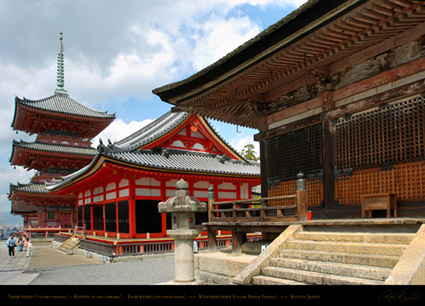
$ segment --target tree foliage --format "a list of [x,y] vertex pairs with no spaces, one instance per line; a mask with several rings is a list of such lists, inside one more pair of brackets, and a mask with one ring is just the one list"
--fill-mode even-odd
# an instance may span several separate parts
[[259,161],[260,159],[260,157],[257,157],[254,149],[254,145],[252,144],[248,144],[244,146],[241,153],[243,157],[247,160],[252,161]]

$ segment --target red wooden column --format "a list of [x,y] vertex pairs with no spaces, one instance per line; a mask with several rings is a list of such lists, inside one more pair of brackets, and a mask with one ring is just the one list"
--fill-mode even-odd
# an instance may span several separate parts
[[94,229],[94,215],[92,201],[91,202],[89,206],[90,206],[90,220],[91,220],[90,224],[91,228],[89,229],[85,229],[88,230],[93,231]]
[[194,187],[195,179],[191,178],[187,178],[185,179],[189,184],[189,195],[193,197],[194,195]]
[[131,178],[129,178],[129,230],[130,238],[135,238],[136,232],[136,215],[135,194],[135,180]]
[[[165,177],[164,177],[157,178],[160,180],[161,188],[161,195],[162,201],[165,201],[166,199],[166,181]],[[167,220],[166,213],[162,213],[161,216],[162,233],[165,237],[167,234]]]
[[103,230],[105,234],[106,232],[106,217],[105,202],[105,196],[102,204],[103,216]]

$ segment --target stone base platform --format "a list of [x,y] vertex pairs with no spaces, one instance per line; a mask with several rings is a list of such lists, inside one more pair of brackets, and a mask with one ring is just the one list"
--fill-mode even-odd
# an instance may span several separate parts
[[208,285],[223,285],[232,284],[233,277],[237,274],[253,260],[257,257],[255,255],[239,254],[235,254],[231,253],[231,250],[226,249],[226,250],[210,252],[202,252],[195,255],[195,275],[198,282]]

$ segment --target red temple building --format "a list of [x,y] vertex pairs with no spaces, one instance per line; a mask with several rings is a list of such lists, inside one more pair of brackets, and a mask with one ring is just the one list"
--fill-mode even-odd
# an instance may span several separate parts
[[[246,161],[220,137],[203,117],[183,112],[177,113],[168,112],[148,125],[124,139],[113,144],[109,141],[107,145],[101,142],[96,155],[90,164],[82,169],[59,180],[54,181],[46,188],[60,197],[73,197],[77,199],[77,212],[78,228],[83,229],[90,235],[118,238],[158,238],[167,236],[166,231],[171,226],[168,214],[159,214],[158,203],[175,195],[177,181],[183,179],[188,182],[190,195],[202,201],[208,201],[208,187],[213,187],[216,200],[248,199],[252,197],[252,188],[260,184],[260,167],[258,163]],[[208,214],[197,216],[197,223],[206,222]]]
[[73,228],[76,221],[75,197],[67,195],[56,195],[48,194],[45,183],[78,170],[90,163],[97,151],[91,147],[91,139],[101,132],[115,119],[115,115],[90,109],[72,99],[64,88],[63,38],[61,33],[59,45],[57,87],[53,96],[38,100],[15,98],[15,111],[12,126],[13,130],[26,132],[31,135],[37,134],[35,142],[13,141],[13,148],[10,160],[11,165],[23,167],[28,170],[37,170],[37,174],[26,184],[11,184],[9,196],[12,214],[24,216],[24,229],[29,232],[55,233],[61,230]]

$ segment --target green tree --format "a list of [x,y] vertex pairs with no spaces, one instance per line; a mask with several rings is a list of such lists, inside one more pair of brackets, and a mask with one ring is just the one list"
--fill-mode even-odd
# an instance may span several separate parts
[[257,157],[254,149],[254,145],[252,144],[248,144],[244,146],[241,153],[243,157],[247,160],[252,161],[259,161],[260,159],[260,157]]

